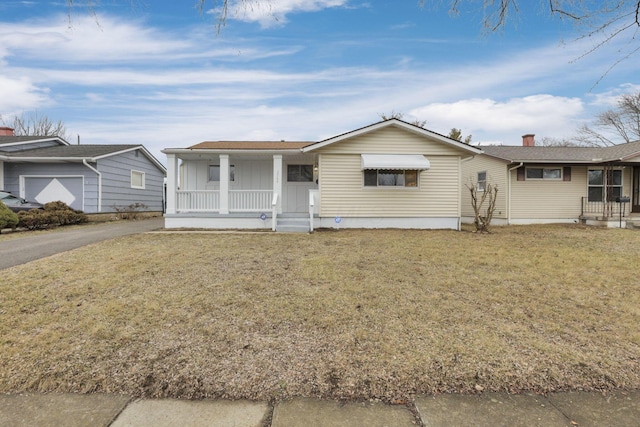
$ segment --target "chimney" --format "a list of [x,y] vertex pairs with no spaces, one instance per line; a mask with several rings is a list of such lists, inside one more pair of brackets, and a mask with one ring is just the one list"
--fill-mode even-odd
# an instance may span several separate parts
[[14,136],[14,129],[9,127],[0,127],[0,136]]
[[533,134],[526,134],[522,136],[523,146],[527,147],[531,147],[535,146],[535,138],[534,140],[535,135]]

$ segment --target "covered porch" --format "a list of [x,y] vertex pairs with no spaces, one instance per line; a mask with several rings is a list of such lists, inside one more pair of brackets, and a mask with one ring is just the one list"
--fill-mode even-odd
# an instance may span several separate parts
[[164,151],[167,156],[167,177],[165,227],[170,228],[267,229],[276,230],[279,220],[298,217],[305,218],[309,228],[309,192],[317,190],[317,166],[314,154],[303,154],[299,149],[308,143],[267,142],[219,143],[203,143],[187,149],[168,149]]

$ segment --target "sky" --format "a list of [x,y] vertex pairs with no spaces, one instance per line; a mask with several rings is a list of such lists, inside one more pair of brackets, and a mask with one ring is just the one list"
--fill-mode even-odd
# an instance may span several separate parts
[[195,0],[103,0],[91,11],[78,2],[70,9],[65,0],[1,0],[0,5],[0,116],[9,123],[15,115],[34,114],[65,122],[69,142],[88,144],[143,144],[164,164],[163,148],[184,148],[206,140],[267,140],[318,141],[377,122],[383,114],[402,113],[404,121],[425,120],[425,128],[445,135],[455,126],[475,144],[520,145],[524,134],[534,133],[537,140],[571,138],[582,124],[591,122],[597,114],[615,106],[616,96],[640,91],[640,54],[633,55],[609,69],[629,51],[629,39],[617,38],[589,54],[599,40],[578,37],[580,29],[549,14],[546,1],[525,1],[503,30],[491,33],[483,31],[481,6],[472,2],[453,16],[442,0],[439,7],[418,5],[418,0],[251,0],[248,7],[231,2],[227,23],[218,33],[215,5],[209,0],[200,14]]

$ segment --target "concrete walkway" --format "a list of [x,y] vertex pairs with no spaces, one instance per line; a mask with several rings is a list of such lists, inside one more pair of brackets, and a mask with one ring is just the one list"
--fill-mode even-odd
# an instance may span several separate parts
[[553,393],[545,397],[533,394],[513,395],[498,393],[485,393],[478,395],[444,395],[419,397],[409,405],[388,405],[377,402],[353,403],[342,404],[331,401],[308,399],[297,399],[276,403],[273,407],[265,402],[209,400],[192,401],[167,399],[133,400],[126,396],[105,394],[26,394],[0,395],[0,427],[65,426],[70,427],[99,426],[124,427],[216,426],[252,427],[416,427],[466,426],[489,427],[556,427],[599,427],[603,426],[640,427],[640,391],[618,392],[610,393],[593,393],[581,392]]
[[43,233],[38,232],[34,233],[25,232],[23,237],[14,237],[4,240],[0,240],[0,270],[22,264],[58,253],[78,248],[90,244],[121,236],[146,232],[162,228],[165,220],[161,217],[130,221],[123,221],[98,224],[90,223],[85,225],[66,228],[62,227]]

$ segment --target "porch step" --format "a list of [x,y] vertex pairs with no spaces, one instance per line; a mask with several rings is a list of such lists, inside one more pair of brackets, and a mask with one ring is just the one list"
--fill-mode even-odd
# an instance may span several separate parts
[[308,233],[310,229],[309,217],[278,217],[276,224],[276,232],[289,232]]

